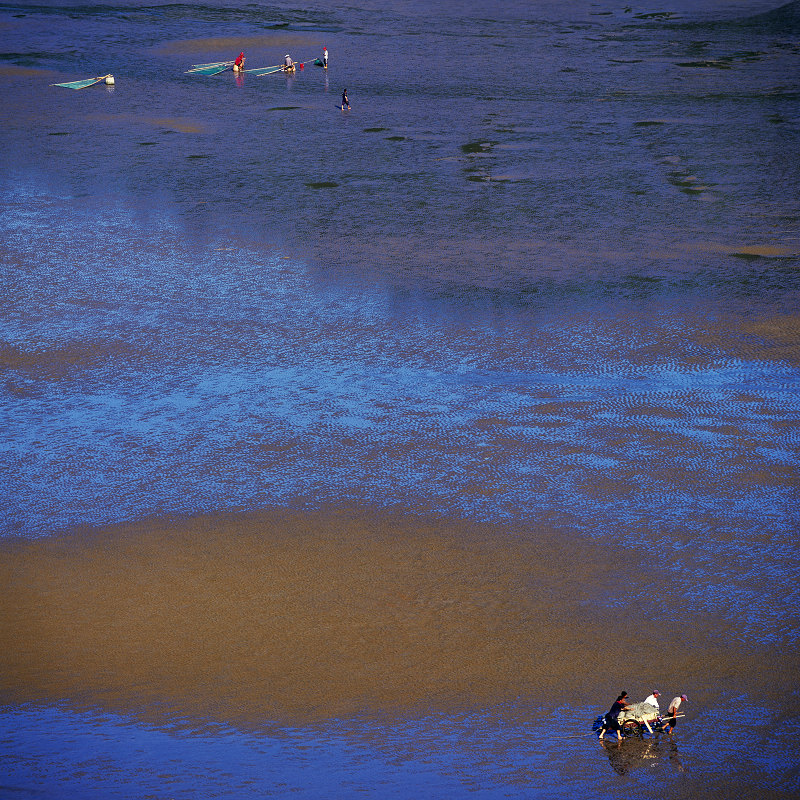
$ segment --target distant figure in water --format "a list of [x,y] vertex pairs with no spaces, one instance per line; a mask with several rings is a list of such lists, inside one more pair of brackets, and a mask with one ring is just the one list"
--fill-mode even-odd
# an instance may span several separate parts
[[244,53],[240,52],[239,56],[236,59],[234,63],[232,68],[234,72],[238,72],[243,71],[244,67],[245,59]]
[[327,69],[328,65],[328,50],[324,45],[323,47],[323,53],[322,60],[323,64],[322,64],[325,69]]
[[291,58],[289,54],[286,54],[284,58],[283,71],[294,71],[294,63]]
[[345,110],[345,106],[350,111],[350,107],[349,100],[347,94],[347,89],[344,89],[342,94],[341,105],[341,110]]

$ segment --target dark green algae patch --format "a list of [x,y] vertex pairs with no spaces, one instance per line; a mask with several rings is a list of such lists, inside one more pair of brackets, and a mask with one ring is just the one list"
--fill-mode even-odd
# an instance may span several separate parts
[[482,140],[482,141],[473,142],[461,145],[462,152],[466,154],[477,154],[489,152],[498,142]]

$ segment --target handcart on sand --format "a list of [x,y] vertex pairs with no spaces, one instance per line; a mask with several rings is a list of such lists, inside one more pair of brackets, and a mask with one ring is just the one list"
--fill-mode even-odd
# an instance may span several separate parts
[[[620,713],[617,720],[622,736],[627,739],[634,736],[641,737],[645,731],[651,734],[658,731],[665,731],[669,730],[668,719],[663,719],[657,707],[645,702],[640,702],[624,708]],[[604,716],[599,716],[592,727],[596,731],[604,727]]]
[[640,702],[629,706],[621,711],[617,720],[621,730],[623,737],[642,736],[645,730],[652,735],[656,731],[667,730],[668,726],[664,724],[658,708],[648,703]]

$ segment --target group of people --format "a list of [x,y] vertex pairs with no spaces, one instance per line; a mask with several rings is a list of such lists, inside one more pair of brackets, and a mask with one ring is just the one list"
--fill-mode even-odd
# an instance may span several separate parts
[[[242,50],[231,67],[234,72],[243,72],[246,58]],[[282,70],[286,72],[295,72],[295,64],[289,54],[284,55],[284,62],[281,66]],[[328,66],[328,48],[323,46],[323,51],[322,58],[317,61],[326,69]]]
[[[232,71],[239,73],[243,72],[246,58],[242,50],[232,65]],[[295,71],[296,65],[289,53],[284,56],[284,61],[281,67],[282,71],[292,73]],[[321,59],[317,59],[317,63],[327,69],[329,56],[327,47],[323,46],[323,53]],[[347,93],[347,88],[342,91],[341,106],[341,110],[350,110],[350,105]]]
[[[661,723],[662,728],[670,735],[677,724],[678,711],[683,703],[688,699],[685,693],[674,697],[667,707],[666,715],[661,715],[659,704],[660,691],[656,689],[643,701],[642,705],[652,706],[654,712],[650,719]],[[622,691],[604,717],[598,737],[602,741],[607,730],[616,731],[618,740],[622,740],[622,731],[619,721],[620,714],[632,704],[628,699],[628,693]]]

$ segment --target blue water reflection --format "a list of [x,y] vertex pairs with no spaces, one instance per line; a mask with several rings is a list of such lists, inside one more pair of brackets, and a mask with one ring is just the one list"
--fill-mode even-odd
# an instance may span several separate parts
[[[735,785],[728,782],[724,761],[749,762],[751,786],[738,788],[741,797],[754,797],[761,791],[791,792],[797,789],[797,778],[786,771],[781,757],[788,737],[797,733],[797,722],[784,721],[782,733],[753,743],[726,712],[707,712],[695,720],[694,731],[614,742],[595,743],[589,728],[593,709],[565,707],[549,711],[510,709],[496,714],[483,711],[449,718],[435,717],[390,722],[364,721],[336,722],[311,729],[272,728],[244,731],[213,724],[155,726],[114,715],[31,706],[1,712],[3,789],[10,793],[23,787],[44,797],[138,798],[147,796],[245,798],[270,796],[310,798],[376,796],[391,798],[426,797],[533,797],[559,800],[581,793],[600,798],[622,798],[633,793],[644,798],[694,796],[707,785],[724,794]],[[738,701],[738,710],[745,715],[758,712]]]

